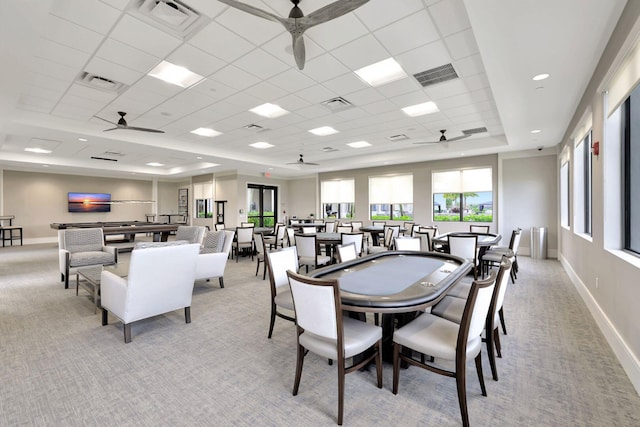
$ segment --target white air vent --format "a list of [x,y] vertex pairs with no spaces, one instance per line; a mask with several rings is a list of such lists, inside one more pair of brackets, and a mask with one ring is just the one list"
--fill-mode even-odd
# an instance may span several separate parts
[[387,139],[393,142],[405,140],[409,139],[409,137],[407,135],[403,134],[397,134],[399,135],[394,135],[387,137]]
[[323,147],[322,150],[324,152],[334,152],[338,151],[338,149],[331,147]]
[[249,130],[253,131],[257,133],[260,132],[264,132],[270,130],[269,128],[265,128],[259,125],[255,124],[248,124],[250,125],[243,126],[243,128]]
[[183,38],[205,25],[206,21],[205,17],[201,16],[197,11],[178,0],[135,0],[131,13],[162,30],[167,30]]
[[321,104],[333,112],[342,111],[349,108],[353,106],[350,102],[345,99],[341,97],[336,97],[323,102]]
[[461,132],[465,135],[470,135],[487,132],[487,128],[485,127],[478,127],[480,128],[476,128],[464,130]]
[[124,156],[124,154],[120,152],[110,151],[106,151],[102,154],[109,157],[120,157]]
[[108,92],[114,93],[118,93],[123,90],[126,86],[124,83],[118,82],[105,77],[85,72],[82,72],[76,81],[86,86],[96,89],[102,90]]
[[414,76],[420,84],[424,87],[435,84],[458,78],[458,76],[453,66],[449,63],[438,67],[415,74]]

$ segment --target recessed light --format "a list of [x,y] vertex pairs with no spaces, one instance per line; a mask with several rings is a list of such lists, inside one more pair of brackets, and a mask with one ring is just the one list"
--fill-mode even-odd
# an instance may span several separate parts
[[403,112],[411,117],[415,117],[433,113],[440,111],[437,106],[434,102],[431,101],[423,103],[414,105],[402,108]]
[[356,141],[358,142],[347,143],[347,145],[353,148],[362,148],[371,146],[373,144],[371,144],[366,141]]
[[24,149],[24,151],[41,154],[48,154],[52,152],[53,151],[45,149],[34,147],[28,147]]
[[403,78],[408,77],[400,65],[392,57],[387,59],[367,66],[355,71],[356,75],[362,80],[373,87],[380,86]]
[[334,134],[340,132],[335,129],[331,127],[327,126],[323,126],[323,127],[316,128],[308,131],[309,132],[319,136],[325,136]]
[[150,162],[146,164],[147,166],[158,167],[164,166],[164,164],[156,162]]
[[85,138],[78,138],[78,141],[85,142],[86,142],[89,140]]
[[258,142],[250,144],[249,145],[249,146],[260,149],[264,149],[274,147],[274,145],[267,142]]
[[545,73],[543,73],[537,75],[532,78],[534,81],[538,81],[543,80],[549,77],[549,74]]
[[201,128],[196,129],[189,132],[191,133],[206,137],[215,137],[221,135],[222,133],[210,128],[205,128],[201,127]]
[[261,116],[269,118],[274,118],[289,114],[289,111],[283,109],[277,105],[269,103],[266,103],[249,110],[250,111]]
[[532,130],[531,133],[534,134],[540,133],[542,131],[539,129],[535,129],[537,130]]
[[184,67],[176,65],[166,61],[163,61],[149,72],[148,75],[159,79],[171,84],[177,85],[184,88],[187,88],[204,79],[204,77],[191,71]]
[[203,157],[199,156],[195,158],[199,160],[203,159]]
[[49,165],[47,164],[43,164],[42,167],[49,167]]

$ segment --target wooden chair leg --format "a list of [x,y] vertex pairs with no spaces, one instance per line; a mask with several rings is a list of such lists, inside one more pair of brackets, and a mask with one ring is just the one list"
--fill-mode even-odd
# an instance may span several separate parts
[[[467,403],[466,396],[466,369],[465,358],[461,357],[456,360],[456,382],[459,405],[462,421],[464,427],[469,427],[469,423]],[[481,379],[482,379],[481,373],[479,374]],[[476,367],[478,366],[476,361]]]
[[494,350],[495,342],[494,344],[495,338],[495,334],[496,328],[492,331],[487,330],[486,335],[486,343],[491,370],[493,379],[498,382],[498,376],[496,362],[496,356]]
[[500,359],[502,357],[501,352],[501,344],[499,335],[498,328],[495,328],[493,332],[494,338],[494,342],[497,355]]
[[400,345],[394,342],[393,347],[393,379],[392,392],[397,395],[398,391],[399,381],[399,361]]
[[299,385],[301,377],[302,367],[303,369],[304,356],[305,352],[303,347],[300,345],[298,345],[297,352],[297,358],[295,378],[294,382],[293,395],[295,397],[298,393]]
[[337,424],[342,426],[343,422],[344,400],[345,376],[345,364],[344,357],[339,357],[338,364],[339,364],[338,371],[339,378],[338,379],[338,415]]
[[500,321],[504,335],[507,335],[507,332],[504,317],[503,308],[500,308],[499,313],[498,311],[499,315]]
[[274,326],[275,322],[276,314],[276,308],[275,304],[272,303],[271,308],[270,327],[269,325],[268,339],[271,339]]

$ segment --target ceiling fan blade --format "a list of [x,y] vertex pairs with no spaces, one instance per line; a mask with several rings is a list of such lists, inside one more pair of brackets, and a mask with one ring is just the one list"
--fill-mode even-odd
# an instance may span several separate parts
[[304,39],[301,33],[299,36],[292,34],[293,44],[293,52],[296,63],[299,69],[303,71],[304,67],[306,58],[306,52]]
[[253,15],[266,19],[284,24],[284,19],[276,15],[250,5],[233,0],[219,0],[220,2]]
[[438,144],[444,141],[421,141],[419,142],[413,142],[413,144],[419,145],[434,144]]
[[111,128],[103,130],[103,132],[111,131],[116,130],[121,128],[119,127],[113,127],[115,128]]
[[116,124],[115,122],[104,119],[98,116],[92,116],[99,119],[103,121],[117,126],[117,122]]
[[358,8],[368,2],[370,0],[338,0],[313,12],[306,16],[297,20],[304,26],[305,30],[313,26],[335,19],[348,13]]
[[459,140],[464,139],[472,135],[463,134],[463,135],[456,137],[451,138],[447,138],[447,142],[450,142]]
[[128,127],[123,127],[120,129],[126,129],[130,130],[147,132],[158,133],[165,133],[164,131],[156,129],[146,128],[130,126],[126,126]]

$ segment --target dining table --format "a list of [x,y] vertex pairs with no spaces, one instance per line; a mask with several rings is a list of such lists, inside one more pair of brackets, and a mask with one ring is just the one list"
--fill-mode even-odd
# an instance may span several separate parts
[[499,243],[502,238],[501,234],[470,232],[448,232],[435,236],[432,240],[433,243],[441,246],[446,253],[448,246],[448,236],[452,235],[455,236],[477,236],[477,245],[479,249],[479,253],[478,258],[480,259],[482,254],[489,248]]
[[[371,244],[374,246],[378,246],[379,244],[380,237],[383,236],[384,230],[384,226],[363,226],[359,228],[359,231],[368,232],[371,234],[372,240]],[[408,230],[406,228],[401,226],[398,233],[404,233]]]
[[339,283],[342,308],[350,312],[359,313],[382,313],[383,343],[383,357],[388,361],[392,356],[392,339],[395,325],[406,323],[415,317],[417,313],[434,305],[444,297],[449,289],[472,270],[472,264],[463,258],[443,253],[407,251],[388,251],[367,256],[343,263],[335,264],[309,272],[310,277],[326,279],[336,279]]

